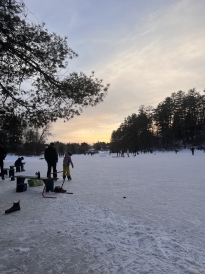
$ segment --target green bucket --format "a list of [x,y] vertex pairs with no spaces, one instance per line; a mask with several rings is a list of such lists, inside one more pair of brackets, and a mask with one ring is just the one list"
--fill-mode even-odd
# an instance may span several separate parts
[[43,180],[37,179],[29,179],[28,181],[29,187],[32,187],[43,186],[44,183]]

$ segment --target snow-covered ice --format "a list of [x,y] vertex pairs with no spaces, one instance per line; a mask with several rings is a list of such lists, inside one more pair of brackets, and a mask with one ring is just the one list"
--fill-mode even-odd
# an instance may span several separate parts
[[[177,153],[171,152],[157,152],[121,158],[115,158],[116,154],[73,155],[74,169],[70,169],[72,180],[65,182],[64,189],[74,193],[73,195],[52,193],[46,193],[47,196],[56,196],[56,199],[46,199],[41,196],[43,187],[28,187],[28,191],[21,193],[16,193],[15,188],[16,182],[7,177],[5,181],[0,181],[0,274],[7,274],[21,273],[30,274],[38,273],[61,274],[66,273],[127,274],[131,273],[136,274],[205,274],[205,174],[204,169],[205,153],[201,151],[196,151],[193,157],[188,149]],[[39,170],[42,176],[46,175],[46,161],[37,157],[24,157],[26,162],[24,174],[34,175]],[[10,214],[3,214],[11,205],[20,200],[21,210]],[[16,156],[7,156],[4,167],[8,167],[16,161]],[[63,175],[59,172],[59,180],[54,185],[61,185]],[[59,158],[58,169],[61,172],[63,158]]]

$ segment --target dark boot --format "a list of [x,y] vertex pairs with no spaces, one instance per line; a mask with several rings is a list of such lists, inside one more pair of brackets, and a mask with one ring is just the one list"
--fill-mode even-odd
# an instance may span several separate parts
[[20,209],[20,201],[16,203],[13,203],[13,206],[11,208],[6,210],[5,212],[6,214],[11,213],[15,211],[21,210]]
[[69,180],[73,179],[69,176],[67,176],[68,180]]
[[66,175],[63,175],[63,179],[65,180],[66,179]]

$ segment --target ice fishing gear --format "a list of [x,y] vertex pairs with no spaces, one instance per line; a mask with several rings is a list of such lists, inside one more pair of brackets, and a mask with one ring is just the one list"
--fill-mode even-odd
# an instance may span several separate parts
[[59,186],[57,186],[54,188],[54,192],[57,193],[64,193],[67,191],[65,190]]
[[[45,181],[44,179],[45,186],[44,186],[42,194],[43,198],[56,198],[58,197],[50,196],[45,196],[44,193],[46,189],[46,192],[52,191],[53,193],[53,191],[57,193],[70,194],[74,194],[71,192],[67,192],[67,191],[63,189],[63,187],[65,180],[64,175],[63,177],[63,182],[61,186],[62,187],[55,187],[54,189],[54,180],[56,180],[59,178],[52,178],[50,177],[52,176],[50,175],[55,173],[52,173],[51,172],[49,176]],[[64,171],[60,171],[58,172],[54,172],[56,173],[55,174],[58,173],[62,173]]]

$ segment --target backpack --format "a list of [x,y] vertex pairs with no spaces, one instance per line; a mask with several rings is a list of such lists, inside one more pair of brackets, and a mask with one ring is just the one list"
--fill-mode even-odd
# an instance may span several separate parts
[[54,188],[54,192],[57,193],[64,193],[67,191],[63,189],[59,186],[57,186]]

